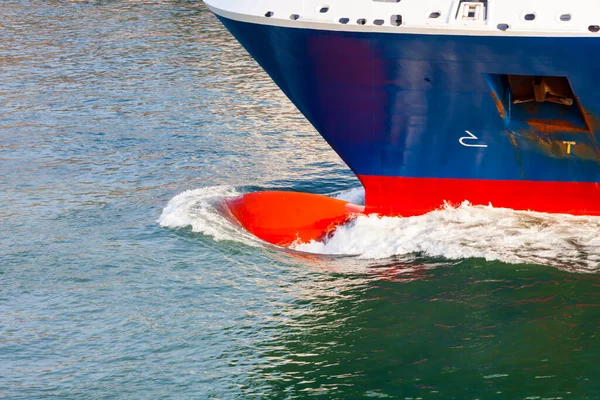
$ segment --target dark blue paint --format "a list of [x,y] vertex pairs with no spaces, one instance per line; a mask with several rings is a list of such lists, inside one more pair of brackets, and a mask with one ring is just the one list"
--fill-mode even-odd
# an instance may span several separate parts
[[[517,123],[501,116],[491,94],[495,83],[488,77],[499,74],[567,76],[583,107],[593,116],[600,115],[600,73],[600,38],[547,38],[453,36],[341,32],[288,28],[246,23],[220,18],[224,24],[258,62],[356,174],[382,176],[593,182],[600,181],[600,170],[597,132],[556,132],[551,134],[538,132],[523,122],[525,116],[519,115]],[[488,148],[465,147],[458,143],[467,130],[473,132]],[[564,139],[589,148],[587,156],[566,153],[561,146]],[[552,113],[548,112],[535,118],[551,118]],[[583,122],[567,115],[576,124]]]

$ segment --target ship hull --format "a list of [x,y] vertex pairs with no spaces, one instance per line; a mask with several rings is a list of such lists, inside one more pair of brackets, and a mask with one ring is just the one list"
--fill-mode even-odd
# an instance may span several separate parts
[[[600,40],[593,38],[464,36],[331,31],[271,26],[218,17],[263,68],[358,177],[365,188],[366,211],[388,215],[418,215],[439,207],[446,202],[453,204],[464,202],[545,212],[600,215],[600,152],[598,144],[600,105]],[[508,75],[566,77],[575,96],[575,104],[566,108],[554,104],[513,106],[504,84]]]

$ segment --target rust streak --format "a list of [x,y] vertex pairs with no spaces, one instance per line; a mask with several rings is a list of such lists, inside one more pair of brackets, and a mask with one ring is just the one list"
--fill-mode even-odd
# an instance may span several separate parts
[[502,119],[505,119],[506,117],[506,113],[504,105],[497,95],[493,90],[491,93],[499,113]]
[[578,126],[569,121],[561,120],[528,119],[526,122],[534,129],[541,133],[545,133],[547,134],[563,132],[584,133],[588,133],[590,132],[589,128],[585,127]]

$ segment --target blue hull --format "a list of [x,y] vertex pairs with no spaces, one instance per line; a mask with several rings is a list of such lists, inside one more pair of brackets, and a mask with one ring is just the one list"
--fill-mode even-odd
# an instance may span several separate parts
[[[479,179],[591,182],[600,182],[600,155],[595,117],[600,113],[600,38],[565,38],[485,37],[337,32],[278,27],[240,22],[222,18],[222,22],[258,62],[327,141],[357,175]],[[542,133],[523,121],[509,121],[502,115],[494,98],[494,77],[499,74],[566,76],[590,121],[589,130],[577,132],[567,128]],[[469,136],[464,131],[469,131],[480,140],[462,143],[485,144],[487,148],[462,146],[458,139]],[[570,154],[563,141],[576,142]]]
[[[469,200],[474,203],[540,211],[600,215],[600,152],[599,143],[600,121],[600,38],[464,36],[329,31],[280,27],[236,21],[221,17],[221,21],[256,60],[365,185],[367,211],[385,214],[415,215],[437,208],[445,201],[458,202]],[[572,105],[536,101],[517,105],[513,97],[520,88],[507,86],[510,76],[562,78],[572,97]]]

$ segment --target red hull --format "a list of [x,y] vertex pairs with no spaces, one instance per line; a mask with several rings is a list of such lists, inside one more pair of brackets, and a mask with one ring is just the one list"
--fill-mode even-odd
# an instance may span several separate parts
[[561,213],[577,215],[600,215],[600,184],[596,183],[481,180],[434,178],[408,178],[358,175],[365,189],[366,213],[395,216],[411,216],[424,214],[440,207],[446,202],[456,206],[466,200],[475,205],[487,205],[491,203],[494,207],[553,213]]

